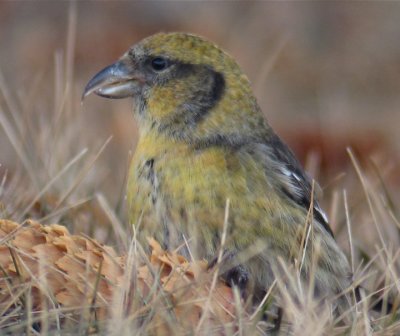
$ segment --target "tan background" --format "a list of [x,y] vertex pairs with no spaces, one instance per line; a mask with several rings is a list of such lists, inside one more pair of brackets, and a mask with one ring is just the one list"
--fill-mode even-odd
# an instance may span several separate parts
[[[129,101],[112,101],[93,96],[80,105],[80,96],[85,84],[97,71],[115,60],[132,44],[144,37],[159,31],[185,31],[203,35],[221,45],[236,58],[252,81],[259,102],[270,123],[289,144],[330,194],[329,186],[343,187],[336,180],[342,173],[351,174],[352,169],[345,147],[352,145],[363,163],[372,157],[378,165],[395,199],[399,200],[400,100],[400,4],[393,2],[346,3],[342,2],[155,2],[90,2],[76,3],[43,1],[39,2],[0,2],[0,70],[2,74],[0,96],[0,111],[14,126],[16,117],[25,125],[19,135],[37,177],[36,193],[75,155],[86,147],[93,156],[109,136],[113,138],[82,182],[86,187],[75,188],[68,199],[72,200],[95,191],[104,193],[114,209],[120,202],[130,149],[134,148],[136,130]],[[0,132],[0,173],[13,172],[20,164],[20,159],[2,128]],[[77,168],[49,189],[56,194],[71,185],[79,172]],[[53,119],[62,105],[64,118],[51,138],[46,135],[54,129]],[[67,52],[68,35],[70,40],[69,57]],[[66,104],[61,103],[66,92]]]

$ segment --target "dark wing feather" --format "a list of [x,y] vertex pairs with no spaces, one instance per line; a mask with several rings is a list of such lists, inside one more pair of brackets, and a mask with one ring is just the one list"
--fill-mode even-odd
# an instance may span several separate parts
[[[289,183],[282,184],[282,192],[288,197],[299,205],[309,210],[311,203],[311,198],[312,186],[309,178],[294,155],[285,143],[275,134],[273,134],[268,142],[271,148],[276,161],[279,162],[279,169]],[[328,223],[328,220],[325,214],[314,197],[313,202],[313,213],[314,217],[324,228],[333,238],[333,233]]]

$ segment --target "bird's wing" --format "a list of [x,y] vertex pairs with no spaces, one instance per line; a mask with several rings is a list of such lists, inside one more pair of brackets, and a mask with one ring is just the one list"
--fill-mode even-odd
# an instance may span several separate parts
[[272,160],[275,161],[275,170],[281,183],[281,191],[288,197],[297,204],[309,210],[312,200],[313,212],[314,218],[318,221],[329,234],[333,237],[333,233],[328,223],[328,219],[315,197],[311,197],[313,191],[312,184],[309,178],[294,155],[285,143],[274,133],[267,141],[271,151],[269,154],[273,156]]

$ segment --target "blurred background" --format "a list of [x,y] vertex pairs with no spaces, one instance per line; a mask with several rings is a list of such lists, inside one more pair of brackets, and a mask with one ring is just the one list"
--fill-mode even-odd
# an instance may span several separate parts
[[[131,112],[132,104],[129,100],[108,100],[93,96],[88,97],[82,106],[80,99],[85,84],[98,70],[113,62],[133,44],[146,36],[161,31],[184,31],[202,35],[217,43],[234,56],[252,82],[256,96],[268,121],[294,151],[313,177],[319,181],[324,191],[323,203],[330,215],[334,231],[343,231],[344,216],[343,189],[347,192],[352,217],[357,223],[354,230],[362,231],[371,221],[366,205],[364,192],[346,148],[351,147],[363,172],[371,178],[371,188],[376,191],[377,199],[384,195],[386,205],[394,211],[400,199],[399,155],[400,151],[400,4],[393,2],[243,2],[239,1],[197,2],[172,1],[114,2],[2,2],[0,8],[0,163],[2,215],[20,220],[32,216],[51,222],[59,221],[107,240],[107,222],[120,220],[124,224],[124,180],[131,154],[135,146],[137,131]],[[88,225],[93,221],[105,223],[94,226]],[[84,208],[90,205],[90,211],[79,211]]]

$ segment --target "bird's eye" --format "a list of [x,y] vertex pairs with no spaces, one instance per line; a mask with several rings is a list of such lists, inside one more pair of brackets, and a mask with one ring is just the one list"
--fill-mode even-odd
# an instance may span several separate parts
[[162,57],[156,57],[151,60],[151,65],[153,69],[153,70],[158,71],[162,71],[166,69],[169,65],[168,60]]

